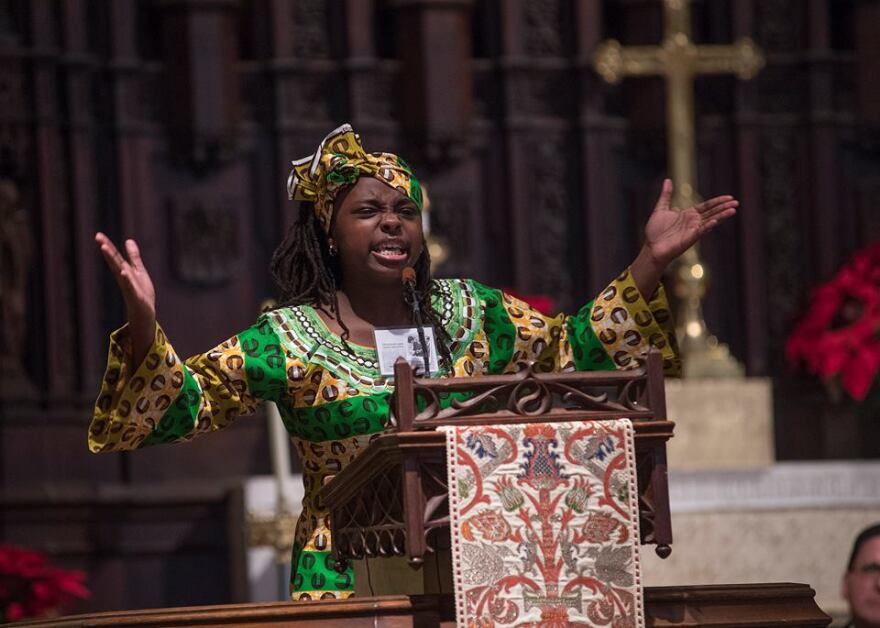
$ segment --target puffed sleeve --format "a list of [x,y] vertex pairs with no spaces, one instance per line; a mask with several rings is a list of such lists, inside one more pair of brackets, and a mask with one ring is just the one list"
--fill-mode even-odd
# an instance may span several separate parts
[[669,308],[662,284],[646,302],[627,269],[607,286],[596,298],[585,305],[574,315],[545,316],[525,303],[499,290],[475,284],[483,308],[485,333],[489,346],[489,372],[494,374],[515,373],[531,362],[536,362],[541,371],[608,370],[633,368],[650,347],[655,347],[662,352],[665,374],[674,376],[680,372],[680,362]]
[[253,326],[223,342],[211,350],[182,361],[174,350],[161,327],[157,323],[154,341],[141,365],[133,365],[127,325],[111,334],[107,366],[89,430],[88,445],[92,452],[130,450],[155,444],[189,440],[197,435],[222,429],[239,416],[253,413],[262,399],[276,401],[288,393],[286,371],[295,359],[287,355],[268,317],[263,316]]

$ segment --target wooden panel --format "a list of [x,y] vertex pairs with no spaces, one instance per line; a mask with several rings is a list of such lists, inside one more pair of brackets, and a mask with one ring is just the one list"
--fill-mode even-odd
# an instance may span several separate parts
[[91,454],[87,447],[87,428],[93,405],[89,402],[67,411],[18,406],[4,408],[10,415],[0,417],[0,479],[6,488],[22,488],[30,486],[63,486],[70,482],[97,485],[127,482],[146,485],[150,483],[200,480],[223,482],[250,475],[271,474],[271,469],[265,417],[262,412],[253,416],[243,417],[223,431],[204,435],[192,442],[160,447],[153,447],[126,453]]
[[6,542],[44,552],[59,566],[85,570],[92,597],[78,606],[81,611],[104,609],[210,604],[244,599],[246,589],[243,542],[243,509],[240,492],[216,483],[210,486],[190,483],[161,484],[135,489],[109,484],[97,489],[71,484],[28,490],[6,489],[0,496],[0,536]]
[[93,406],[89,405],[80,407],[80,412],[48,411],[41,408],[26,408],[18,407],[11,409],[10,416],[0,418],[0,485],[6,489],[33,486],[51,486],[58,482],[80,482],[85,484],[121,482],[123,471],[123,458],[119,456],[97,456],[89,452],[87,446],[87,422]]
[[814,599],[815,591],[807,585],[790,583],[667,587],[647,588],[645,594],[647,625],[652,627],[671,626],[683,627],[716,626],[743,626],[765,627],[780,626],[819,627],[828,625],[831,619],[816,606]]
[[[396,596],[296,603],[252,604],[120,612],[20,624],[32,628],[78,628],[108,626],[219,626],[258,627],[298,625],[308,627],[345,625],[359,627],[455,626],[452,595],[427,596]],[[813,600],[814,592],[807,584],[768,584],[648,588],[645,592],[647,627],[677,626],[683,628],[721,626],[733,626],[771,628],[777,626],[822,627],[830,624],[830,618],[820,611]]]

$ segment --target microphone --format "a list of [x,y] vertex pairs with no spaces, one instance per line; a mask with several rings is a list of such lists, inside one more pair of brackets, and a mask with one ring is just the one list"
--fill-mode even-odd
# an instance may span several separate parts
[[404,290],[404,301],[411,307],[413,321],[416,326],[420,345],[422,349],[422,353],[424,369],[423,377],[430,377],[430,370],[429,349],[424,332],[420,309],[418,296],[416,290],[416,272],[412,267],[407,266],[402,269],[401,279]]
[[411,287],[414,291],[416,280],[416,273],[414,269],[410,266],[405,266],[402,271],[401,278],[402,282],[405,287]]

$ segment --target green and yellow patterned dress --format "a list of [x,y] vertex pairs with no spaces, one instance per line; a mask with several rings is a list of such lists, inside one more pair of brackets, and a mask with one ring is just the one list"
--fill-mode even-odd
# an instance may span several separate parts
[[[328,329],[313,307],[300,306],[280,309],[262,315],[254,325],[207,352],[181,361],[158,325],[153,345],[143,363],[134,369],[126,327],[112,334],[107,368],[89,432],[89,448],[94,452],[131,450],[156,444],[182,441],[223,428],[240,416],[254,412],[261,400],[275,401],[302,461],[305,492],[292,555],[290,594],[296,600],[349,597],[354,591],[353,573],[334,571],[327,514],[314,499],[324,477],[338,472],[386,427],[393,380],[379,374],[376,350],[350,343],[346,345]],[[668,373],[678,368],[667,303],[661,287],[648,303],[641,296],[627,270],[574,316],[545,317],[517,299],[471,280],[437,280],[434,305],[452,339],[453,375],[458,376],[515,373],[530,361],[538,361],[546,370],[609,370],[634,366],[634,358],[652,345],[662,349]]]

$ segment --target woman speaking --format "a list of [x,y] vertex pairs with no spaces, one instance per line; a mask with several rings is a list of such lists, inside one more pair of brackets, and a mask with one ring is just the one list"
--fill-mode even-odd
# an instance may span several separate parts
[[[118,451],[180,441],[224,428],[238,417],[254,412],[261,400],[275,401],[302,460],[305,493],[293,547],[290,594],[296,600],[349,597],[354,589],[352,570],[335,571],[326,512],[315,498],[324,478],[346,466],[387,424],[393,379],[380,365],[376,330],[413,327],[418,318],[429,330],[436,346],[437,377],[462,377],[514,373],[533,362],[546,371],[630,368],[651,345],[662,351],[666,372],[676,372],[678,364],[667,301],[659,281],[666,266],[718,223],[736,214],[737,200],[722,195],[681,211],[671,209],[672,183],[667,179],[645,229],[645,242],[635,261],[574,315],[544,316],[515,298],[469,279],[432,279],[421,219],[422,197],[420,183],[404,160],[390,153],[367,153],[350,125],[343,125],[324,138],[314,155],[294,162],[288,185],[290,199],[299,201],[299,217],[273,255],[271,270],[280,292],[277,308],[260,316],[254,325],[206,352],[181,361],[157,321],[155,290],[134,240],[126,240],[124,256],[104,233],[94,237],[121,290],[129,322],[111,335],[108,363],[88,434],[92,452]],[[407,300],[401,281],[405,268],[414,268],[414,292]]]

